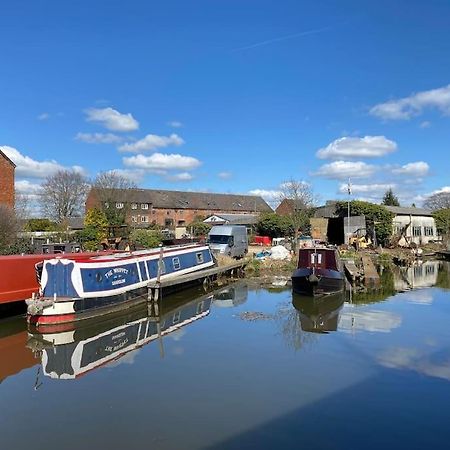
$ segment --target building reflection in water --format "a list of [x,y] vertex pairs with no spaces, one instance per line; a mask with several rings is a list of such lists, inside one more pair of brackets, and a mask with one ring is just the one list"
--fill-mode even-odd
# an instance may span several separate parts
[[414,262],[411,266],[404,267],[398,266],[394,274],[394,287],[397,292],[420,288],[431,287],[436,285],[440,268],[443,268],[443,263],[436,260],[431,260],[421,261],[419,260]]
[[214,305],[220,307],[235,307],[243,304],[247,301],[248,295],[248,286],[247,282],[242,280],[235,283],[229,285],[215,292],[214,297]]
[[237,301],[243,303],[247,297],[247,285],[239,282],[238,286],[231,285],[213,292],[195,298],[183,296],[168,297],[163,300],[155,312],[155,308],[139,307],[103,321],[68,325],[66,329],[46,327],[42,331],[30,330],[27,346],[41,356],[42,370],[44,375],[57,379],[74,379],[92,370],[117,360],[127,354],[153,341],[159,341],[160,351],[163,356],[164,352],[162,337],[207,316],[213,300],[221,301],[225,298],[230,301],[234,301],[237,293]]

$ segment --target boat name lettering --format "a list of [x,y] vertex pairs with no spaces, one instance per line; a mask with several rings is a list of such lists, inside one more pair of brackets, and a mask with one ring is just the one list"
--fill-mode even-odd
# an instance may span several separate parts
[[114,268],[105,273],[105,277],[108,278],[115,274],[123,274],[127,275],[129,271],[129,269],[118,267],[120,268]]
[[126,280],[122,278],[123,279],[119,279],[112,281],[111,285],[112,283],[113,287],[115,285],[122,284],[126,282]]
[[105,351],[108,352],[114,352],[121,349],[122,348],[126,346],[127,343],[128,345],[129,340],[128,338],[121,342],[121,343],[114,346],[106,346]]

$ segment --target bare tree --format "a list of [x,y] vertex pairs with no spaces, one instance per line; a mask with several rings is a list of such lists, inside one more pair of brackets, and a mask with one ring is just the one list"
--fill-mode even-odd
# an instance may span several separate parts
[[14,242],[16,238],[18,229],[18,222],[15,213],[14,209],[0,203],[0,250],[3,250]]
[[[133,190],[137,188],[136,184],[116,171],[100,172],[93,182],[92,187],[96,190],[96,194],[101,208],[105,213],[110,225],[120,225],[125,223],[127,215],[130,209]],[[121,204],[121,208],[116,207],[117,202]]]
[[282,184],[281,189],[280,201],[286,203],[286,215],[289,219],[293,230],[294,238],[293,248],[296,252],[298,237],[300,232],[309,226],[309,219],[312,208],[315,202],[315,198],[311,186],[304,182],[291,179]]
[[431,195],[424,202],[424,207],[429,209],[433,211],[450,208],[450,192],[442,192]]
[[82,214],[87,194],[89,188],[89,184],[84,176],[78,172],[69,170],[61,170],[53,175],[47,177],[41,186],[42,190],[40,199],[43,211],[46,216],[53,219],[59,223],[70,217],[78,216]]

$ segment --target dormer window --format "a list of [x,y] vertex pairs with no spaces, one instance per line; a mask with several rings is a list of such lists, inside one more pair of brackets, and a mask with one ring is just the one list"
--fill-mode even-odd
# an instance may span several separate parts
[[131,209],[135,210],[136,209],[138,208],[138,204],[136,203],[132,203],[131,205]]
[[149,208],[149,207],[148,203],[141,203],[141,209],[144,210],[148,210]]

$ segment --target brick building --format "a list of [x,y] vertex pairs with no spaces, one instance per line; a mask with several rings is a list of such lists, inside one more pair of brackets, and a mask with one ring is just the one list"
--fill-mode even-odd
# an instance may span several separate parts
[[125,208],[128,221],[131,225],[146,226],[153,223],[172,230],[177,226],[186,226],[199,216],[203,218],[218,213],[258,214],[262,212],[273,212],[270,207],[260,196],[224,194],[142,189],[131,189],[115,191],[113,195],[105,195],[105,190],[91,189],[86,202],[86,211],[101,204],[103,199],[113,197],[113,201],[105,202],[107,207],[121,209]]
[[14,185],[15,173],[15,169],[16,165],[0,150],[0,203],[8,206],[14,209],[15,201],[15,190]]

